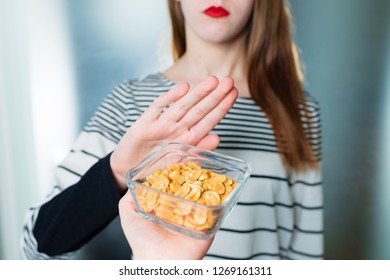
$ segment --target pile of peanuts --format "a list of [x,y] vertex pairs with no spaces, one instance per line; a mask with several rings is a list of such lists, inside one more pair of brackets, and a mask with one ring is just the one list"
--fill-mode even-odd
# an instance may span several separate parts
[[[225,175],[218,174],[208,169],[204,169],[199,165],[194,162],[190,162],[186,165],[182,163],[175,164],[164,170],[158,169],[152,174],[147,176],[143,184],[149,187],[201,204],[214,206],[222,203],[237,184],[237,182]],[[191,204],[176,200],[169,196],[160,194],[154,191],[149,191],[145,188],[137,187],[136,192],[137,200],[145,213],[152,214],[159,218],[190,229],[200,230],[206,230],[212,228],[216,221],[217,217],[211,210],[204,207],[193,207]]]

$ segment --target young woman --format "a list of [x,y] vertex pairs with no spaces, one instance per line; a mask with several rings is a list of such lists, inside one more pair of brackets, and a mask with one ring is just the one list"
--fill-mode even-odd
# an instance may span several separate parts
[[[118,215],[118,201],[122,227],[133,252],[133,259],[199,259],[204,257],[221,259],[321,259],[323,255],[323,206],[320,164],[320,116],[318,104],[303,91],[299,62],[290,33],[290,16],[286,2],[282,0],[234,0],[218,1],[168,0],[172,26],[174,65],[162,73],[156,73],[137,79],[124,81],[107,97],[83,130],[70,153],[57,169],[57,183],[51,196],[28,213],[23,239],[23,250],[25,258],[67,258],[85,244]],[[156,148],[169,141],[188,143],[246,160],[254,170],[236,206],[213,240],[198,240],[169,231],[138,216],[135,212],[131,197],[126,191],[124,176],[127,170]]]

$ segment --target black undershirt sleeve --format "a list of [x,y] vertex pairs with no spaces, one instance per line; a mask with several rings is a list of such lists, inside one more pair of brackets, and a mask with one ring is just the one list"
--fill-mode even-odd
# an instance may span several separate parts
[[48,255],[53,256],[75,251],[79,249],[89,241],[108,225],[118,214],[118,204],[122,194],[118,194],[110,166],[110,154],[100,160],[87,171],[76,184],[68,188],[42,206],[38,215],[33,232],[38,244],[38,251]]

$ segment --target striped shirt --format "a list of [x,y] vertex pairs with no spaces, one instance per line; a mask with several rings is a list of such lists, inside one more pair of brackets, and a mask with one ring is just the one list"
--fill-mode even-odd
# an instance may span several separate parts
[[[212,132],[220,135],[220,144],[216,152],[246,160],[252,167],[252,173],[236,205],[217,233],[205,259],[323,259],[323,192],[320,170],[310,170],[298,173],[287,173],[283,166],[275,142],[273,131],[267,118],[251,98],[238,98],[233,107]],[[118,215],[117,204],[121,196],[116,192],[109,166],[109,156],[121,138],[134,121],[144,112],[154,99],[175,85],[160,73],[156,73],[141,78],[123,81],[104,100],[82,131],[68,155],[56,169],[56,184],[51,193],[39,204],[30,208],[27,214],[21,243],[23,256],[28,259],[60,259],[69,258],[97,234]],[[319,161],[321,157],[321,133],[320,112],[318,104],[312,97],[307,96],[307,105],[311,123],[310,130],[305,126],[306,134]]]

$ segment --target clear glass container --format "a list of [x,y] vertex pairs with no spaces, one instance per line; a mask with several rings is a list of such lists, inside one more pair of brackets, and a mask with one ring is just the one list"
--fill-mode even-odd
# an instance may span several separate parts
[[[249,164],[242,160],[181,143],[170,143],[161,147],[139,163],[127,173],[127,185],[131,192],[138,213],[143,217],[170,229],[199,239],[207,239],[213,237],[236,203],[246,181],[250,177],[251,168]],[[164,191],[153,188],[143,184],[147,177],[159,169],[164,170],[175,164],[182,163],[187,164],[190,162],[194,162],[202,167],[202,169],[207,169],[219,174],[225,175],[236,181],[236,185],[221,203],[216,205],[207,205],[198,203]]]

